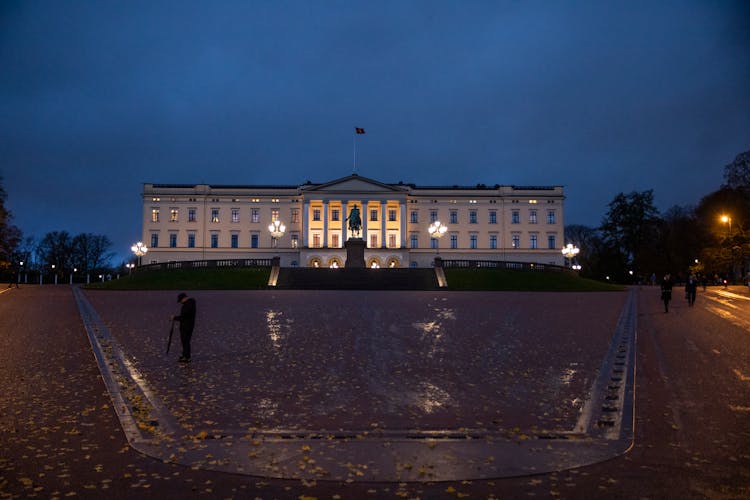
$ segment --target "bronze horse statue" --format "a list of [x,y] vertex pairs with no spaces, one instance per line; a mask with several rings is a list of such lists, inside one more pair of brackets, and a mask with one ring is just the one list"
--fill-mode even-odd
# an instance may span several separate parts
[[360,232],[361,228],[361,220],[359,208],[355,204],[350,212],[349,216],[345,219],[348,220],[348,228],[351,232],[353,236],[359,237]]

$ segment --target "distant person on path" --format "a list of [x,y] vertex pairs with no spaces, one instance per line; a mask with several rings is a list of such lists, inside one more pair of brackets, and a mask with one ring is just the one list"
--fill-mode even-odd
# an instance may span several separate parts
[[697,292],[697,285],[698,287],[697,279],[695,275],[691,275],[688,279],[685,285],[686,298],[690,307],[694,306],[695,301]]
[[182,347],[182,354],[178,360],[180,363],[189,363],[191,359],[191,338],[195,323],[196,311],[196,304],[195,299],[188,297],[184,292],[177,295],[177,301],[182,304],[180,315],[173,316],[171,320],[180,322],[180,336]]
[[669,302],[671,301],[672,289],[673,285],[670,274],[666,274],[663,279],[661,285],[661,299],[664,303],[665,313],[668,313]]

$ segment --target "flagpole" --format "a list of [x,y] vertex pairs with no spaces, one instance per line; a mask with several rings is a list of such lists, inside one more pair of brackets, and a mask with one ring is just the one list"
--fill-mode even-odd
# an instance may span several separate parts
[[355,133],[353,136],[353,174],[357,173],[356,172],[356,138],[357,134],[355,129]]

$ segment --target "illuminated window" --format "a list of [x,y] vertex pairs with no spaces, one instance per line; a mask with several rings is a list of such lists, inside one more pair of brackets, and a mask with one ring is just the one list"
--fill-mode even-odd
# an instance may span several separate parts
[[218,208],[214,208],[212,209],[211,210],[211,221],[212,223],[216,223],[220,222],[219,217],[219,210]]
[[151,221],[154,222],[159,222],[159,210],[158,208],[154,208],[151,212]]
[[291,218],[291,223],[299,223],[299,209],[291,209],[291,213],[290,220]]
[[396,239],[397,239],[395,234],[389,234],[388,237],[388,247],[391,248],[396,248]]
[[313,237],[312,247],[315,248],[320,248],[321,246],[321,239],[320,234],[314,232]]
[[271,219],[272,221],[276,221],[279,220],[279,209],[272,209],[271,212]]
[[371,234],[370,237],[370,248],[377,248],[378,244],[378,241],[377,234]]
[[160,200],[160,198],[158,197],[153,197],[152,200],[154,202],[159,202]]
[[516,249],[520,248],[520,235],[516,234],[513,234],[512,237],[512,248]]
[[339,239],[340,234],[335,233],[331,235],[331,247],[335,248],[339,248],[340,246],[339,241],[340,237]]
[[240,220],[240,210],[237,208],[232,208],[231,211],[231,219],[233,223],[238,223]]
[[170,209],[170,222],[177,222],[178,220],[178,209],[172,208],[174,209]]
[[529,204],[537,204],[537,200],[535,199],[530,199],[529,202]]
[[295,233],[291,235],[291,240],[292,248],[298,248],[299,244],[299,235]]

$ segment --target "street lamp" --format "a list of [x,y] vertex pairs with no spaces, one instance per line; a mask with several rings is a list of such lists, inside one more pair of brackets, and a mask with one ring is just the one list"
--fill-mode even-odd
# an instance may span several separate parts
[[58,281],[57,272],[55,271],[56,265],[52,263],[51,268],[54,275],[54,284],[57,285],[58,283]]
[[138,264],[140,267],[141,263],[141,257],[147,253],[148,249],[143,243],[139,241],[131,247],[131,251],[138,257]]
[[562,253],[570,262],[572,265],[572,259],[580,252],[579,248],[570,243],[569,243],[562,249]]
[[126,263],[125,267],[128,268],[129,272],[128,274],[130,275],[132,272],[133,267],[135,267],[135,264],[131,263]]
[[440,221],[436,220],[429,226],[428,231],[430,237],[436,240],[436,253],[440,254],[439,253],[439,240],[448,230],[447,226],[443,225]]
[[731,236],[731,223],[732,221],[731,217],[730,217],[726,215],[722,215],[720,220],[723,222],[723,223],[728,224],[728,231]]
[[274,220],[268,227],[269,232],[271,233],[272,239],[272,244],[274,248],[277,247],[279,238],[283,237],[286,229],[285,225],[278,220]]

